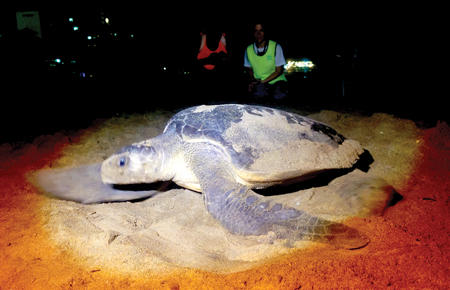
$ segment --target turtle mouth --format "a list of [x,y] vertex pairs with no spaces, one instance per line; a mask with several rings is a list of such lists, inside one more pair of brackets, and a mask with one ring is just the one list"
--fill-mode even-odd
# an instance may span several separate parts
[[104,184],[108,184],[112,185],[117,183],[115,182],[111,179],[107,177],[102,176],[102,177],[101,179]]
[[105,162],[104,162],[101,167],[99,174],[100,174],[102,183],[105,184],[116,184],[117,182],[116,180],[112,179],[108,173],[107,167],[106,169],[105,166]]
[[115,180],[108,175],[110,174],[107,174],[103,168],[103,166],[100,173],[101,177],[101,179],[102,183],[107,184],[117,184],[117,180]]

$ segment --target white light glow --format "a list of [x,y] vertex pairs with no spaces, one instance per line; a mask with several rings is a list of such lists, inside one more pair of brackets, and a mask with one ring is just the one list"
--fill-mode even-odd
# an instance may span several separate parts
[[290,68],[310,68],[314,67],[314,63],[313,65],[312,61],[288,61],[286,65],[283,67],[287,70]]
[[317,67],[309,58],[303,57],[302,58],[296,59],[290,59],[286,61],[288,62],[284,65],[285,73],[285,74],[289,75],[299,73],[305,73],[305,74],[317,68]]

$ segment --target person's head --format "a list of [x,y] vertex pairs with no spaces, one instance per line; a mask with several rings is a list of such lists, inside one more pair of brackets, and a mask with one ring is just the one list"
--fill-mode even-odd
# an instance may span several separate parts
[[263,24],[259,23],[256,23],[254,27],[254,34],[255,40],[257,43],[261,43],[265,41],[265,32]]

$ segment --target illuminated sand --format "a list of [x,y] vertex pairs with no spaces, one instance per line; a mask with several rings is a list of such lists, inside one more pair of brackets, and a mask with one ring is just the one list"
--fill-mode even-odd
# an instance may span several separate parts
[[[106,217],[114,219],[125,207],[136,216],[129,216],[129,226],[145,227],[138,204],[129,203],[85,206],[70,202],[55,200],[41,195],[24,179],[23,174],[40,168],[75,165],[101,161],[120,146],[142,140],[142,134],[159,134],[173,112],[158,112],[151,114],[112,119],[70,136],[60,134],[40,137],[30,144],[14,150],[6,144],[1,147],[2,168],[1,175],[1,223],[2,270],[0,276],[0,289],[23,289],[76,288],[102,289],[108,287],[139,289],[145,286],[165,289],[228,288],[257,288],[290,289],[303,288],[326,289],[344,287],[359,289],[383,288],[389,285],[398,288],[444,288],[449,282],[448,250],[449,246],[448,209],[448,166],[446,159],[450,158],[450,131],[445,123],[428,130],[419,130],[413,122],[382,114],[367,117],[324,111],[311,117],[330,125],[350,138],[357,140],[370,152],[375,160],[370,170],[390,182],[404,198],[388,210],[383,217],[364,219],[353,219],[347,222],[371,237],[371,243],[363,249],[354,251],[332,250],[319,245],[303,249],[292,250],[277,246],[258,246],[233,237],[217,227],[203,210],[200,195],[180,188],[144,202],[165,211],[176,227],[166,228],[161,220],[160,232],[156,231],[154,240],[142,245],[139,251],[133,249],[112,232],[102,231]],[[169,240],[165,243],[159,243],[164,236],[176,235],[177,230],[183,232],[186,239],[198,239],[198,243],[183,249],[182,240]],[[198,236],[188,229],[194,224],[206,225],[211,229],[208,235]],[[216,256],[203,252],[207,245],[216,247],[224,243],[229,253],[220,252]],[[77,222],[86,225],[84,232],[69,232]],[[223,254],[235,260],[231,263],[222,263]],[[160,204],[163,198],[172,202]]]

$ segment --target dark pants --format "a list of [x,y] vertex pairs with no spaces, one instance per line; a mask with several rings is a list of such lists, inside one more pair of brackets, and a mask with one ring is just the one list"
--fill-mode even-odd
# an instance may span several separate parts
[[271,99],[272,97],[276,99],[277,100],[281,100],[287,98],[288,93],[287,82],[285,81],[279,81],[273,84],[264,83],[260,83],[253,85],[252,91],[251,93],[255,99]]

